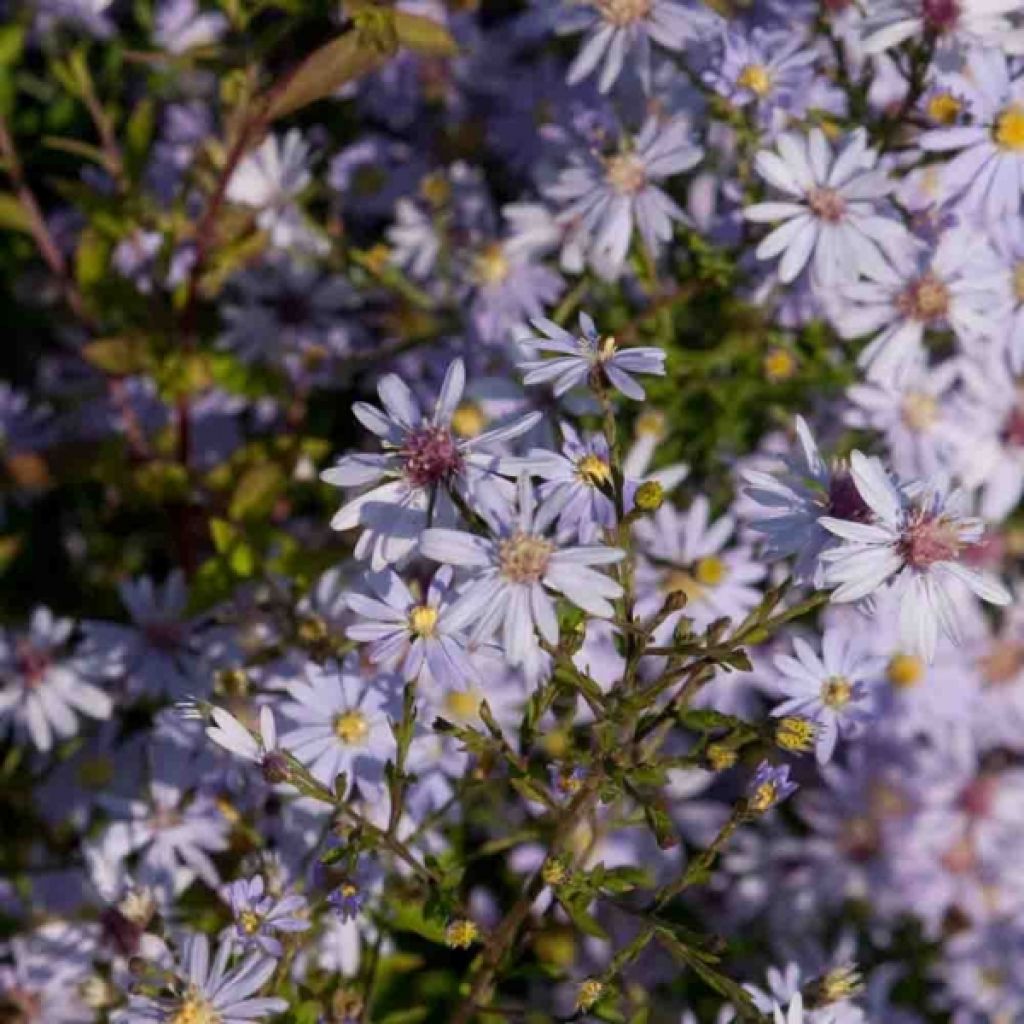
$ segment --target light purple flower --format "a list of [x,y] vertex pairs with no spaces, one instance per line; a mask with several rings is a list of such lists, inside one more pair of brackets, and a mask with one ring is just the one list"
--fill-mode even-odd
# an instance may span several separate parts
[[763,813],[789,797],[798,788],[797,784],[791,781],[789,765],[774,765],[762,760],[748,786],[748,798],[751,809],[759,813]]
[[569,165],[544,191],[546,196],[562,206],[556,219],[571,229],[571,240],[585,249],[590,263],[601,276],[612,280],[622,272],[636,228],[651,255],[656,257],[663,245],[672,239],[674,222],[685,221],[687,215],[657,183],[695,167],[702,157],[702,150],[692,142],[690,121],[681,117],[664,122],[652,117],[646,121],[635,140],[604,157],[589,149],[573,151]]
[[288,1009],[288,1001],[275,997],[254,997],[271,977],[276,967],[276,960],[257,952],[250,953],[240,963],[230,964],[234,944],[229,939],[221,943],[211,964],[209,941],[204,934],[190,933],[183,943],[178,963],[174,969],[178,994],[167,999],[133,994],[127,1007],[114,1013],[114,1024],[165,1024],[169,1021],[226,1024],[248,1024]]
[[882,664],[880,659],[864,651],[854,632],[838,627],[831,627],[824,632],[820,653],[816,653],[806,641],[798,637],[793,642],[795,656],[775,655],[774,663],[779,675],[773,682],[773,688],[788,699],[773,709],[772,714],[777,717],[795,715],[811,719],[816,723],[815,751],[818,762],[823,764],[832,759],[838,737],[856,735],[873,716],[876,707],[873,684],[879,681]]
[[363,578],[371,596],[355,592],[347,594],[347,604],[361,619],[348,627],[346,634],[350,639],[369,644],[370,660],[389,669],[399,669],[407,681],[417,680],[424,673],[429,674],[433,682],[444,688],[468,685],[475,680],[476,674],[465,650],[465,639],[449,623],[455,595],[452,589],[452,570],[443,566],[435,574],[423,600],[417,600],[402,579],[391,570],[368,574]]
[[51,749],[56,739],[68,739],[78,732],[80,715],[102,720],[111,716],[113,708],[111,697],[83,677],[83,666],[70,656],[68,648],[73,626],[72,620],[55,618],[49,608],[39,607],[34,611],[26,632],[3,631],[0,635],[0,733],[27,734],[36,749],[45,752]]
[[876,55],[910,40],[928,36],[936,39],[942,49],[949,51],[969,46],[1004,46],[1017,52],[1021,44],[1021,33],[1015,30],[1006,15],[1020,10],[1019,0],[870,0],[865,5],[865,15],[859,29],[864,51],[870,55]]
[[629,398],[640,401],[646,396],[644,390],[633,378],[633,374],[664,375],[665,351],[652,347],[619,348],[613,336],[599,336],[593,320],[588,314],[581,313],[579,319],[579,333],[574,335],[545,318],[538,318],[530,322],[540,335],[521,337],[517,343],[530,356],[553,352],[554,359],[532,358],[519,363],[519,369],[524,372],[524,384],[529,385],[551,382],[555,395],[560,396],[575,387],[587,384],[610,385]]
[[582,3],[577,0],[568,0],[562,4],[567,13],[558,26],[563,34],[585,32],[587,37],[569,69],[568,82],[577,83],[593,73],[600,66],[599,88],[604,93],[611,89],[625,66],[636,70],[646,90],[650,89],[651,69],[651,44],[655,43],[670,51],[679,51],[710,27],[712,14],[690,8],[674,0],[592,0]]
[[382,377],[377,388],[384,410],[360,401],[352,407],[356,418],[382,441],[383,453],[346,455],[320,476],[325,482],[344,488],[372,487],[347,503],[335,514],[331,526],[337,530],[364,527],[355,549],[356,558],[369,559],[373,570],[378,571],[409,556],[416,548],[421,533],[428,525],[431,502],[443,499],[442,489],[451,487],[465,496],[472,487],[487,488],[496,467],[496,457],[485,452],[489,447],[525,434],[540,418],[540,413],[531,413],[470,438],[457,438],[450,427],[466,386],[463,360],[457,358],[448,368],[433,414],[425,417],[409,387],[395,374]]
[[[940,173],[944,196],[955,200],[966,211],[990,223],[1019,217],[1024,180],[1024,75],[1011,76],[1011,65],[1003,54],[991,49],[972,51],[969,60],[969,80],[974,86],[971,105],[971,124],[932,129],[921,136],[919,144],[925,151],[957,154]],[[1019,3],[1007,0],[1007,4],[1019,9]]]
[[333,787],[339,774],[346,773],[348,787],[357,782],[362,789],[376,792],[381,785],[385,762],[394,756],[395,744],[388,715],[393,703],[389,697],[359,674],[357,660],[349,657],[341,666],[309,666],[305,681],[292,682],[287,688],[292,701],[282,705],[281,712],[295,723],[297,727],[281,736],[280,744],[308,767],[312,775],[327,787]]
[[311,926],[306,913],[307,906],[305,898],[297,892],[277,897],[267,893],[263,877],[258,874],[250,879],[238,879],[226,887],[225,897],[231,908],[235,923],[234,939],[242,949],[257,948],[269,956],[280,957],[284,951],[281,942],[274,932],[289,934],[307,930]]
[[783,200],[755,204],[744,209],[744,215],[749,221],[780,223],[758,246],[756,254],[760,260],[772,259],[782,254],[777,273],[783,283],[792,282],[809,262],[812,266],[816,286],[827,286],[842,278],[854,278],[861,272],[884,269],[884,253],[906,244],[906,230],[899,221],[881,215],[879,203],[892,191],[893,183],[886,171],[875,168],[879,153],[867,146],[867,133],[861,128],[852,135],[838,155],[834,155],[822,130],[814,127],[806,139],[793,133],[782,134],[776,142],[777,151],[762,150],[755,158],[757,173],[786,196]]
[[616,581],[591,567],[616,563],[624,557],[624,551],[602,545],[560,547],[556,541],[545,536],[551,520],[535,515],[535,499],[527,477],[520,477],[517,509],[508,509],[500,520],[492,522],[493,538],[445,529],[431,529],[424,532],[421,548],[423,555],[441,563],[471,569],[472,577],[450,613],[452,621],[463,627],[475,623],[472,640],[482,640],[500,630],[502,646],[511,665],[522,665],[535,652],[537,632],[550,644],[558,644],[559,630],[555,604],[549,591],[561,593],[572,603],[598,618],[611,618],[615,611],[609,602],[621,596],[622,588]]
[[962,516],[963,494],[950,492],[941,480],[909,490],[896,487],[879,460],[854,452],[851,459],[851,472],[858,491],[874,515],[869,523],[826,518],[821,523],[845,542],[821,556],[828,563],[827,582],[837,587],[831,599],[842,602],[862,600],[888,584],[900,595],[900,632],[904,650],[932,661],[940,628],[955,643],[961,635],[957,602],[962,586],[983,600],[999,605],[1011,603],[1011,595],[999,581],[963,563],[964,550],[981,539],[982,522]]

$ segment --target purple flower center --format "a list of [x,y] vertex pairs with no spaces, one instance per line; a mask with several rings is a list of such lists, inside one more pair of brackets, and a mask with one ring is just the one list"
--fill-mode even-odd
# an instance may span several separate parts
[[872,517],[871,510],[862,497],[849,470],[842,469],[836,471],[832,476],[829,486],[827,513],[834,518],[855,522],[868,522]]
[[843,218],[846,211],[846,203],[842,196],[834,189],[818,187],[809,191],[807,198],[810,209],[818,218],[828,223],[839,223]]
[[43,682],[52,663],[49,651],[38,648],[26,639],[17,642],[15,656],[18,669],[26,688],[35,689]]
[[144,623],[142,629],[148,646],[160,651],[167,653],[175,652],[183,646],[187,629],[183,623],[166,620],[152,620]]
[[919,516],[911,521],[900,539],[900,552],[907,565],[917,569],[924,569],[937,562],[955,560],[959,555],[963,546],[956,525],[944,517],[929,517]]
[[896,299],[896,308],[905,317],[926,323],[931,323],[940,320],[949,312],[950,296],[947,286],[932,273],[928,272],[910,283]]
[[922,0],[922,18],[927,29],[936,33],[942,33],[950,31],[957,25],[960,15],[960,5],[959,0]]
[[1000,440],[1007,446],[1020,448],[1024,447],[1024,405],[1017,403],[1011,410],[1007,416],[1000,430]]
[[133,956],[137,953],[143,932],[143,928],[137,923],[132,921],[127,917],[116,907],[109,907],[101,913],[100,921],[103,939],[105,943],[123,956]]
[[448,427],[430,424],[407,435],[400,454],[405,458],[405,473],[410,482],[416,486],[424,487],[446,479],[462,471],[463,461],[457,444]]

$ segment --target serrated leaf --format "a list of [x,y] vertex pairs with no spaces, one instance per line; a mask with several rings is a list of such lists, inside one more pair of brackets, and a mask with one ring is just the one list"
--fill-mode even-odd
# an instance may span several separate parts
[[107,373],[117,376],[129,375],[145,371],[147,364],[147,349],[142,339],[130,337],[112,337],[92,341],[83,346],[81,351],[84,358],[89,364]]
[[331,95],[346,83],[367,74],[383,65],[391,53],[379,51],[368,44],[357,31],[350,31],[326,44],[308,57],[270,95],[267,121],[273,121]]
[[229,517],[234,520],[261,518],[266,517],[286,484],[285,474],[280,466],[274,463],[267,463],[251,467],[244,473],[236,486],[229,505]]
[[19,231],[27,233],[31,233],[31,221],[22,205],[14,195],[9,193],[0,193],[0,229]]
[[396,9],[394,13],[394,29],[399,42],[403,45],[418,52],[440,57],[451,57],[458,54],[458,45],[446,27],[430,18]]

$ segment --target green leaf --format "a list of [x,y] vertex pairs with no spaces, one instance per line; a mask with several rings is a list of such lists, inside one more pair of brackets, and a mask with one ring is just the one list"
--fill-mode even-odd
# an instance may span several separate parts
[[406,901],[396,901],[397,913],[390,923],[395,930],[412,932],[434,943],[443,944],[445,940],[445,924],[443,919],[433,920],[426,917],[422,906]]
[[292,1016],[294,1024],[318,1024],[320,1017],[320,1004],[315,1001],[305,1001],[294,1010]]
[[105,372],[117,376],[122,376],[142,372],[147,367],[147,349],[141,339],[132,337],[111,337],[90,342],[82,347],[82,355],[89,364]]
[[308,57],[270,93],[267,121],[273,121],[333,94],[343,85],[382,66],[393,52],[382,52],[369,45],[358,31],[350,31],[326,44]]
[[19,24],[11,23],[0,27],[0,67],[7,68],[14,64],[20,56],[23,48],[25,36],[25,27]]
[[82,234],[75,256],[75,279],[82,288],[89,288],[101,282],[107,274],[109,249],[107,242],[96,232],[87,228]]
[[427,1017],[428,1011],[427,1007],[418,1007],[410,1009],[394,1011],[379,1019],[379,1024],[417,1024]]
[[652,804],[646,804],[643,809],[645,820],[656,839],[660,849],[670,849],[678,845],[679,841],[670,817],[663,807]]
[[577,904],[562,902],[562,905],[575,926],[581,933],[600,939],[608,939],[607,933],[587,909]]
[[284,473],[281,467],[274,463],[266,463],[248,468],[237,484],[229,505],[229,516],[233,520],[264,518],[268,515],[274,503],[284,488],[286,482]]
[[394,29],[400,43],[413,50],[433,56],[450,57],[457,55],[458,47],[454,39],[445,27],[437,22],[423,16],[395,10],[394,15]]
[[17,198],[12,193],[0,193],[0,229],[19,231],[27,233],[31,233],[31,221],[24,208]]
[[734,717],[723,713],[708,709],[693,709],[685,712],[681,717],[682,724],[693,731],[706,732],[721,728],[731,728],[737,721]]

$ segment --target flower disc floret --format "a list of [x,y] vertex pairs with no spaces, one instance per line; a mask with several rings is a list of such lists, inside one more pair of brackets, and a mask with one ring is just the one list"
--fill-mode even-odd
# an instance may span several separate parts
[[499,561],[501,575],[510,582],[519,583],[534,583],[542,578],[547,568],[550,557],[554,550],[554,544],[544,538],[521,532],[516,533],[499,543]]

